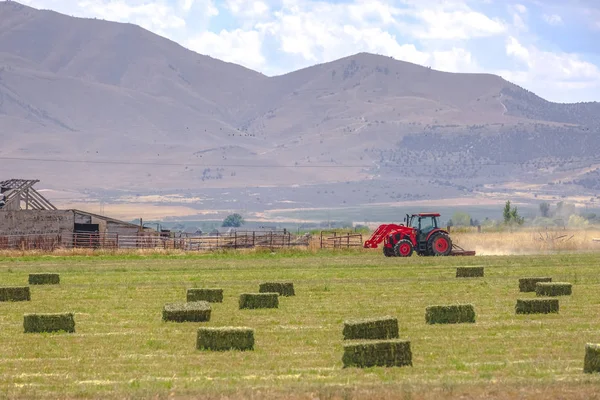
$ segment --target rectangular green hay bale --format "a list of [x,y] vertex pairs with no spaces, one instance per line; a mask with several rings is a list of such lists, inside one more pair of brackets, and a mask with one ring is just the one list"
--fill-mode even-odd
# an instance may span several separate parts
[[255,341],[254,336],[254,330],[246,327],[204,327],[198,329],[197,336],[197,341],[196,348],[202,350],[223,351],[232,349],[244,351],[249,350],[254,350],[254,345]]
[[23,301],[31,301],[30,288],[27,286],[24,287],[0,287],[0,301],[10,302]]
[[428,306],[426,309],[425,319],[428,324],[444,324],[467,323],[475,323],[476,313],[472,304],[457,304],[455,305],[438,305]]
[[541,282],[536,284],[536,296],[557,296],[572,295],[572,284],[565,282]]
[[24,314],[24,332],[27,333],[56,332],[62,331],[71,333],[75,332],[75,322],[73,313],[40,313],[36,314]]
[[475,277],[484,277],[484,267],[457,267],[456,270],[456,278]]
[[377,366],[393,367],[396,366],[412,366],[412,355],[410,341],[394,339],[388,340],[379,340],[346,344],[343,345],[344,352],[342,359],[344,368],[349,367],[356,367],[363,368]]
[[169,303],[164,305],[162,318],[164,321],[185,322],[202,322],[210,320],[211,312],[211,307],[209,302],[203,301],[197,301],[199,302],[175,303]]
[[295,292],[294,287],[292,282],[265,282],[259,284],[259,293],[271,293],[275,292],[282,296],[295,296]]
[[239,302],[239,308],[242,309],[273,308],[278,308],[279,302],[278,298],[280,294],[276,293],[244,293],[240,295]]
[[60,278],[59,274],[55,273],[30,273],[28,281],[30,285],[35,285],[56,284],[60,284]]
[[344,321],[343,335],[344,340],[361,339],[393,339],[399,337],[398,319],[390,316],[384,316],[386,317],[368,319]]
[[526,277],[528,278],[523,278],[519,279],[519,288],[520,292],[535,292],[536,290],[536,284],[539,282],[552,282],[552,278],[550,277]]
[[205,301],[210,302],[223,302],[223,289],[211,288],[191,288],[187,290],[187,302]]
[[516,314],[540,314],[559,313],[559,303],[558,299],[518,299],[515,308]]
[[584,373],[600,373],[600,344],[596,344],[588,343],[585,347],[584,369]]

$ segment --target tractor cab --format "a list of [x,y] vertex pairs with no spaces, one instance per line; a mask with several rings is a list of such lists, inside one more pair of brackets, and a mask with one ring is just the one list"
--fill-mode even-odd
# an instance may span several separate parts
[[433,213],[422,213],[420,214],[406,215],[407,226],[411,227],[417,230],[419,236],[423,235],[425,237],[434,229],[439,228],[438,218],[441,214]]
[[420,253],[427,253],[427,243],[431,232],[439,228],[438,218],[441,215],[437,213],[420,213],[418,214],[406,215],[407,226],[414,229],[416,238],[415,249]]

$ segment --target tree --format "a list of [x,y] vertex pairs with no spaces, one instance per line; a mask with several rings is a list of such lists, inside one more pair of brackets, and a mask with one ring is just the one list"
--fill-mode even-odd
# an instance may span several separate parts
[[542,202],[539,206],[540,212],[542,217],[546,218],[550,217],[550,204],[546,202]]
[[452,216],[452,220],[454,225],[457,226],[470,226],[471,224],[471,218],[469,214],[463,212],[457,211]]
[[511,219],[511,207],[510,200],[508,200],[505,204],[505,206],[503,212],[504,223],[507,224],[509,224]]
[[225,218],[222,224],[222,227],[239,227],[245,223],[244,219],[243,218],[240,214],[236,213],[230,215]]
[[504,223],[508,225],[515,224],[522,225],[524,222],[524,218],[519,215],[517,207],[511,207],[510,201],[507,201],[503,210]]

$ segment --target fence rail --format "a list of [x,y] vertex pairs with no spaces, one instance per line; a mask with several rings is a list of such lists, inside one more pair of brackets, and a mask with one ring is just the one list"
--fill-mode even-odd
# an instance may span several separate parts
[[363,239],[362,234],[351,232],[327,231],[320,231],[320,248],[340,248],[363,247]]
[[39,250],[49,251],[60,248],[122,249],[178,249],[188,251],[195,251],[225,249],[237,249],[261,247],[274,248],[301,246],[309,246],[310,236],[304,235],[295,235],[285,231],[245,231],[214,235],[206,235],[186,237],[170,237],[150,235],[121,235],[114,233],[105,234],[95,233],[49,234],[0,236],[0,249]]

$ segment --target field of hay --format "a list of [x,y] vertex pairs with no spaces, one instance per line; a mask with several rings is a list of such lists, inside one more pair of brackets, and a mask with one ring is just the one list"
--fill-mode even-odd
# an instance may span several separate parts
[[[202,255],[162,254],[31,255],[0,258],[0,286],[27,286],[29,273],[52,272],[60,273],[60,285],[30,285],[31,302],[0,302],[0,393],[2,398],[338,398],[553,398],[559,396],[581,399],[599,398],[600,374],[583,374],[585,343],[600,343],[600,254],[595,252],[505,256],[385,258],[379,250],[365,251],[304,251],[219,253]],[[390,316],[398,319],[400,339],[411,340],[413,367],[342,368],[344,320]],[[515,300],[536,298],[535,293],[519,293],[519,277],[550,276],[556,282],[571,282],[573,295],[559,297],[560,313],[544,315],[516,315]],[[162,309],[166,303],[185,302],[188,287],[223,288],[223,303],[213,303],[210,322],[163,322]],[[243,326],[255,329],[255,345],[252,351],[203,352],[195,349],[197,329],[203,327]],[[258,291],[260,282],[293,281],[296,296],[280,297],[277,309],[239,309],[239,294]],[[76,333],[23,333],[23,315],[29,313],[61,313],[74,312]],[[424,320],[427,306],[449,304],[472,303],[476,313],[476,323],[428,325]],[[484,266],[485,276],[481,278],[455,278],[457,266]]]

